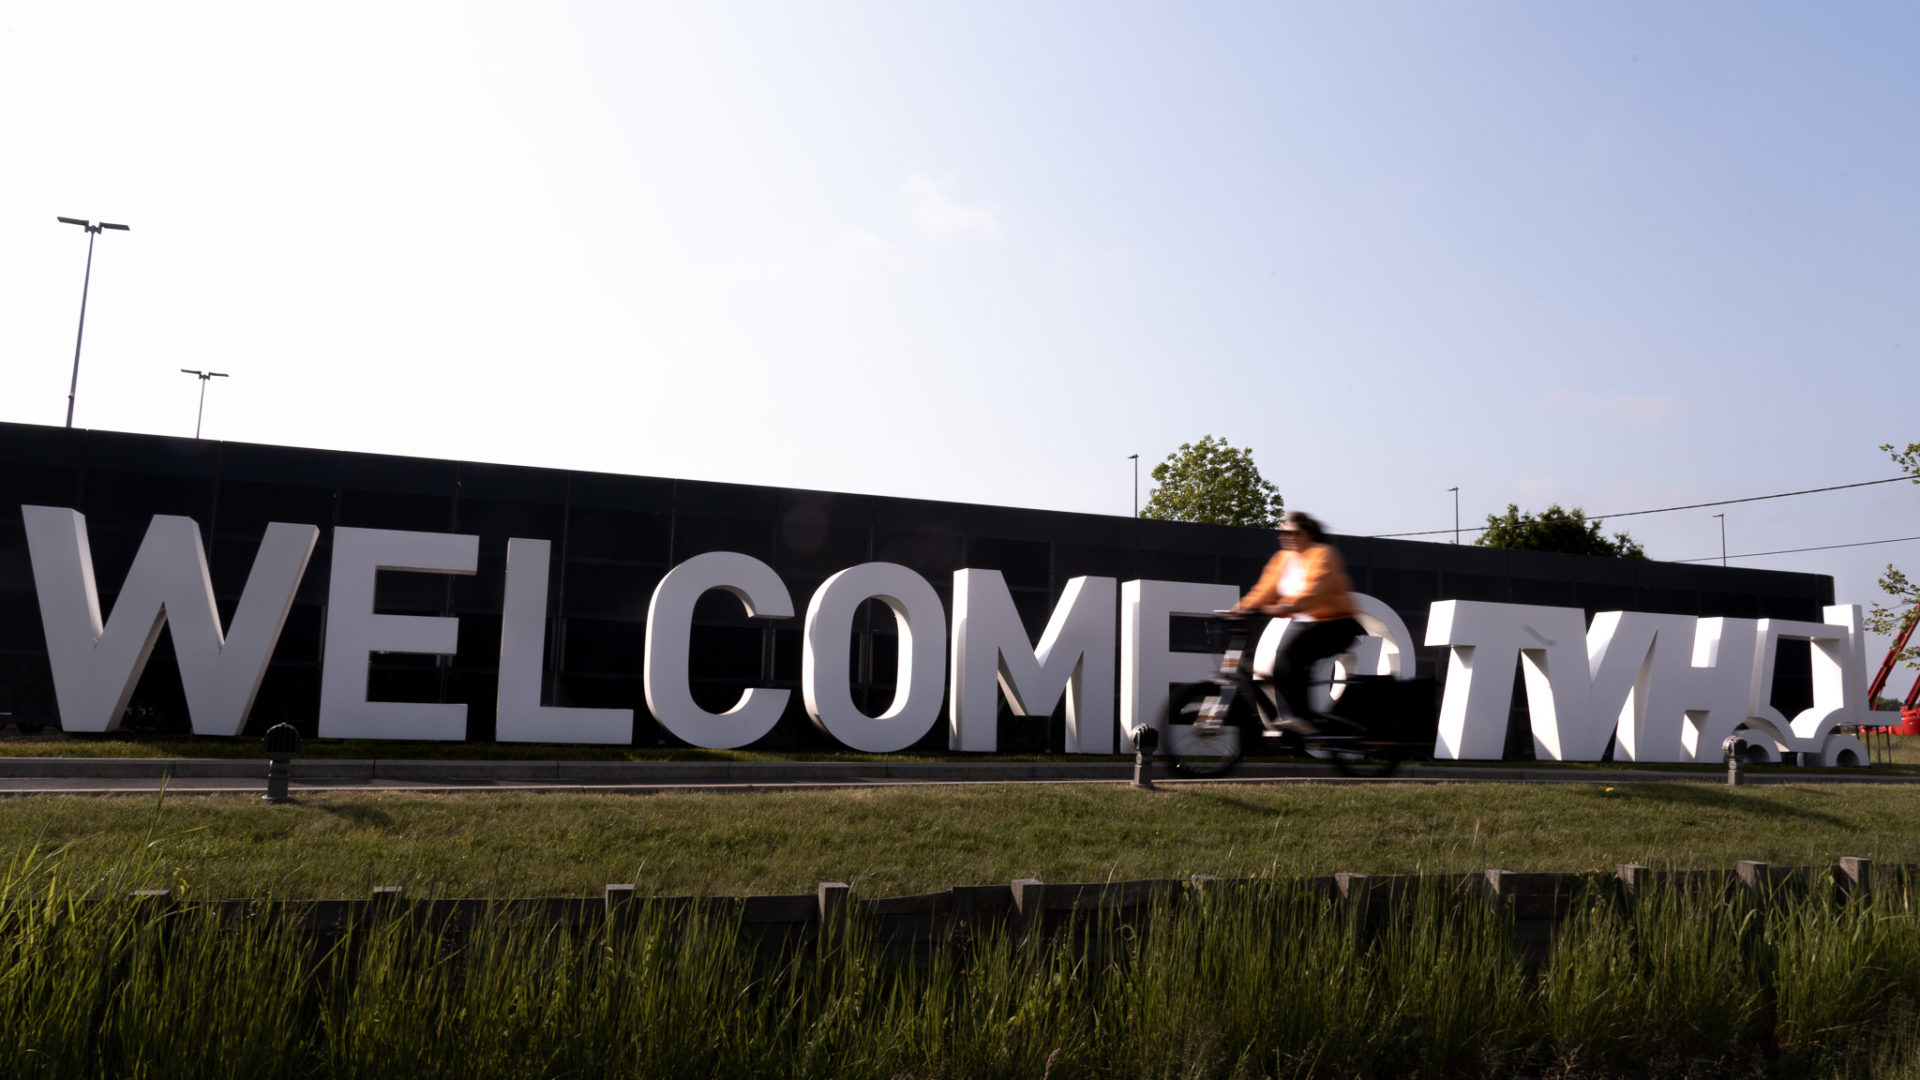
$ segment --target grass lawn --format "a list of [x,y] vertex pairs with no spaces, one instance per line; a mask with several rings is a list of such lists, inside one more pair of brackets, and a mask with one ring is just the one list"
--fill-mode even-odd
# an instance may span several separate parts
[[1118,785],[964,786],[766,793],[627,795],[497,793],[456,795],[341,793],[305,797],[300,804],[270,808],[252,797],[31,797],[0,800],[0,850],[16,868],[31,850],[53,857],[61,877],[119,888],[172,888],[203,899],[254,896],[345,897],[396,884],[419,896],[590,895],[609,882],[634,882],[651,895],[807,892],[822,880],[846,881],[865,897],[898,895],[1029,877],[1052,881],[1356,872],[1605,869],[1626,861],[1662,867],[1728,867],[1741,858],[1786,865],[1825,865],[1847,855],[1920,864],[1920,788],[1841,785],[1728,788],[1717,784],[1660,783],[1639,785],[1215,785],[1142,792]]

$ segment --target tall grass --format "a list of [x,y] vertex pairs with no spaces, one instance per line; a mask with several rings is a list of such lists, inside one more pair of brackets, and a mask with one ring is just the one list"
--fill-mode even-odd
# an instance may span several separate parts
[[405,1077],[473,1076],[1124,1077],[1635,1075],[1919,1076],[1920,926],[1896,891],[1842,905],[1821,894],[1754,899],[1658,890],[1628,904],[1604,892],[1582,897],[1544,955],[1523,956],[1504,914],[1441,877],[1363,906],[1341,903],[1300,883],[1276,880],[1186,896],[1134,915],[1094,914],[1040,934],[1013,924],[979,924],[932,945],[901,947],[855,915],[774,946],[752,940],[735,915],[645,902],[603,925],[558,928],[505,901],[468,923],[428,924],[400,906],[332,935],[309,932],[287,907],[226,908],[113,899],[118,882],[63,879],[56,856],[9,865],[0,879],[0,1076]]

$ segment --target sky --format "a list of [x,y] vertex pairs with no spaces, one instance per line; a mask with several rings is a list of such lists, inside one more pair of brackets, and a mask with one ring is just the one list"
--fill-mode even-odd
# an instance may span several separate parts
[[[1154,462],[1209,433],[1248,449],[1288,502],[1348,535],[1444,529],[1479,524],[1511,504],[1617,513],[1897,477],[1880,444],[1919,441],[1920,7],[1902,2],[1279,3],[552,3],[112,4],[19,0],[0,11],[0,422],[63,423],[88,236],[58,215],[129,224],[96,240],[74,421],[77,427],[191,436],[201,384],[181,368],[228,372],[207,388],[204,437],[1126,515]],[[1834,575],[1839,601],[1871,605],[1888,562],[1920,573],[1920,540],[1774,555],[1781,550],[1920,536],[1920,489],[1901,483],[1616,520],[1657,559],[1719,558],[1723,511],[1730,564]]]

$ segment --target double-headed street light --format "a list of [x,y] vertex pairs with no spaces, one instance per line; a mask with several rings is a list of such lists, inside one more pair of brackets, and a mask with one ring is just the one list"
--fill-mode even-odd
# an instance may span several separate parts
[[195,438],[199,440],[201,431],[201,423],[203,418],[206,387],[212,377],[229,377],[227,373],[189,369],[180,369],[182,373],[186,373],[197,376],[201,383],[199,399],[199,407],[196,418]]
[[89,244],[78,330],[76,336],[76,345],[66,418],[66,428],[72,427],[79,364],[88,291],[90,287],[90,272],[94,238],[104,229],[131,231],[127,225],[103,222],[90,222],[86,220],[66,217],[57,217],[58,222],[82,226],[89,234]]

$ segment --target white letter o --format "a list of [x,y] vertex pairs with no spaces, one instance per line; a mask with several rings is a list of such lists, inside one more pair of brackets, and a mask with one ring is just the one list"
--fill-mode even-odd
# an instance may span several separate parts
[[[896,563],[870,562],[840,571],[823,582],[811,598],[805,622],[802,682],[806,710],[817,727],[854,750],[872,753],[894,752],[915,744],[938,722],[944,690],[946,625],[944,608],[932,586],[923,577]],[[898,620],[899,666],[895,696],[889,708],[878,717],[868,717],[855,706],[848,681],[851,622],[860,605],[870,597],[885,602]]]

